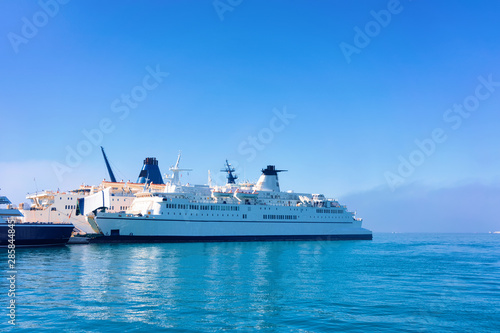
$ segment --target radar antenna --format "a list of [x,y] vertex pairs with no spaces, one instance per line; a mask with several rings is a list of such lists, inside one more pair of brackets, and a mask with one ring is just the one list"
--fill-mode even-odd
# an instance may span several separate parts
[[228,162],[228,160],[226,160],[225,169],[221,169],[221,172],[227,172],[227,184],[235,184],[235,180],[239,178],[233,174],[235,172],[235,170]]

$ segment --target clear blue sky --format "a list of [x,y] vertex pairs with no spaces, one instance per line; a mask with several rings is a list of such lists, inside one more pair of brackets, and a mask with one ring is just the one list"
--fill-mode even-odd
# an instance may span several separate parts
[[[103,144],[119,178],[135,181],[145,156],[157,156],[163,173],[174,163],[179,149],[183,152],[182,166],[195,169],[182,180],[205,184],[209,168],[215,176],[226,158],[238,167],[240,177],[255,181],[267,163],[289,171],[281,175],[281,189],[322,193],[339,199],[365,219],[365,225],[376,231],[500,231],[500,73],[500,3],[492,1],[435,2],[430,0],[382,1],[147,1],[102,2],[73,0],[68,2],[3,0],[0,4],[0,189],[16,203],[24,200],[25,193],[43,189],[69,190],[83,183],[98,184],[107,174],[98,146]],[[434,144],[428,155],[420,151],[414,140],[430,140],[434,129],[441,129],[446,139]],[[79,149],[87,153],[73,166],[67,166],[68,149]],[[99,128],[100,124],[107,130],[87,144],[84,132]],[[399,172],[401,157],[408,161],[411,156],[417,165]],[[470,103],[465,116],[453,111],[454,104]],[[53,167],[59,166],[59,178]]]

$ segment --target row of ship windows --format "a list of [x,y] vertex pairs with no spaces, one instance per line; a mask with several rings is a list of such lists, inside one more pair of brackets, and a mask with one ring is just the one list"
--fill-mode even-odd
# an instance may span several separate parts
[[[297,220],[299,216],[295,215],[263,215],[263,219],[266,220]],[[209,214],[202,214],[194,213],[196,214],[190,213],[189,215],[192,216],[210,216],[214,217],[217,216],[217,217],[221,216],[221,217],[225,216],[229,217],[230,216],[235,217],[233,216],[239,217],[239,214],[213,214],[215,213]],[[311,219],[326,218],[328,218],[325,216],[310,216]],[[189,213],[177,213],[173,212],[172,215],[177,215],[181,216],[183,215],[187,216],[188,214]],[[246,219],[248,218],[247,214],[242,214],[242,219]],[[337,216],[334,218],[341,218],[343,217]],[[170,211],[169,213],[168,211],[166,215],[170,215]],[[163,215],[163,211],[161,214]]]
[[240,207],[236,206],[214,206],[202,205],[180,204],[176,204],[167,203],[165,208],[183,209],[200,210],[204,210],[231,211],[239,211]]
[[[65,204],[64,209],[76,209],[76,205],[66,205]],[[120,206],[120,210],[126,210],[130,207],[128,206]],[[109,209],[111,210],[115,210],[115,206],[110,206]],[[51,210],[53,211],[58,210],[54,207],[53,206]]]
[[[263,210],[270,210],[274,207],[261,207],[258,209]],[[288,209],[290,210],[297,211],[300,209],[298,208],[294,208],[292,209]],[[280,208],[276,207],[275,210],[277,210]]]
[[339,213],[339,214],[343,213],[343,210],[339,209],[341,210],[333,209],[316,209],[316,212],[319,213]]
[[[121,211],[125,211],[125,210],[129,209],[129,206],[119,206],[119,210]],[[111,210],[115,210],[115,207],[113,206],[111,206],[107,209]]]
[[315,219],[331,219],[333,218],[340,219],[338,218],[342,219],[346,217],[347,216],[309,216],[310,218]]
[[[213,214],[212,212],[211,216],[235,216],[235,214]],[[194,216],[204,216],[206,215],[202,214],[195,213]],[[176,214],[179,215],[188,215],[188,213],[183,213],[185,214],[179,213]],[[247,218],[247,215],[245,214],[243,214],[243,218]],[[167,212],[167,215],[170,215],[170,212]],[[190,213],[190,216],[193,216],[193,213]],[[207,213],[206,216],[210,216],[211,215]],[[236,214],[236,217],[239,217],[239,214]],[[172,215],[176,215],[175,211]],[[163,215],[163,211],[161,214]]]
[[[76,209],[76,205],[65,205],[65,209],[67,210],[72,209]],[[119,210],[126,210],[130,207],[126,206],[120,206]],[[114,206],[110,206],[109,208],[110,210],[114,210]],[[52,207],[51,211],[55,211],[57,209],[54,207]]]
[[284,219],[293,220],[297,220],[298,218],[298,216],[296,215],[263,215],[263,219],[279,219],[283,220]]

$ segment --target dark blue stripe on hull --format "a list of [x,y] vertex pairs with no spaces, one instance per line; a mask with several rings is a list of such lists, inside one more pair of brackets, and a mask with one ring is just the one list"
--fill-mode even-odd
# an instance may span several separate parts
[[280,235],[272,236],[268,235],[264,236],[103,236],[90,239],[90,243],[177,243],[200,242],[223,242],[256,241],[301,241],[305,240],[312,241],[325,241],[348,240],[372,240],[372,234],[358,234],[356,235]]

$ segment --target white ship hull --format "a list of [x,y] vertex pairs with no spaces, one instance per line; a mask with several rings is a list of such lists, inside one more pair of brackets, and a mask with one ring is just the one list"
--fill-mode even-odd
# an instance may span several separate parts
[[199,222],[175,221],[140,221],[141,226],[131,226],[128,220],[114,220],[112,224],[107,224],[104,220],[99,220],[99,227],[106,229],[105,236],[94,239],[93,242],[197,242],[220,241],[247,241],[270,240],[372,240],[372,232],[362,228],[355,228],[335,225],[328,223],[287,223],[279,222],[279,224],[267,223],[264,227],[261,222],[211,222],[207,221]]
[[[282,219],[264,219],[261,211],[243,216],[242,212],[223,214],[228,216],[217,216],[213,213],[176,212],[182,218],[166,218],[165,215],[127,216],[126,214],[112,213],[97,214],[96,221],[105,236],[95,241],[108,242],[141,242],[146,241],[183,242],[206,241],[284,240],[361,239],[372,240],[372,232],[361,227],[361,221],[355,220],[351,217],[337,216],[332,217],[324,216],[318,217],[317,214],[312,214],[312,207],[311,213],[307,210],[301,214],[294,214],[290,211],[286,214],[277,214],[273,212],[273,216],[290,218],[296,216],[298,218],[289,221]],[[311,215],[308,221],[307,215]],[[299,208],[288,208],[292,210]],[[248,207],[242,206],[243,209]]]

